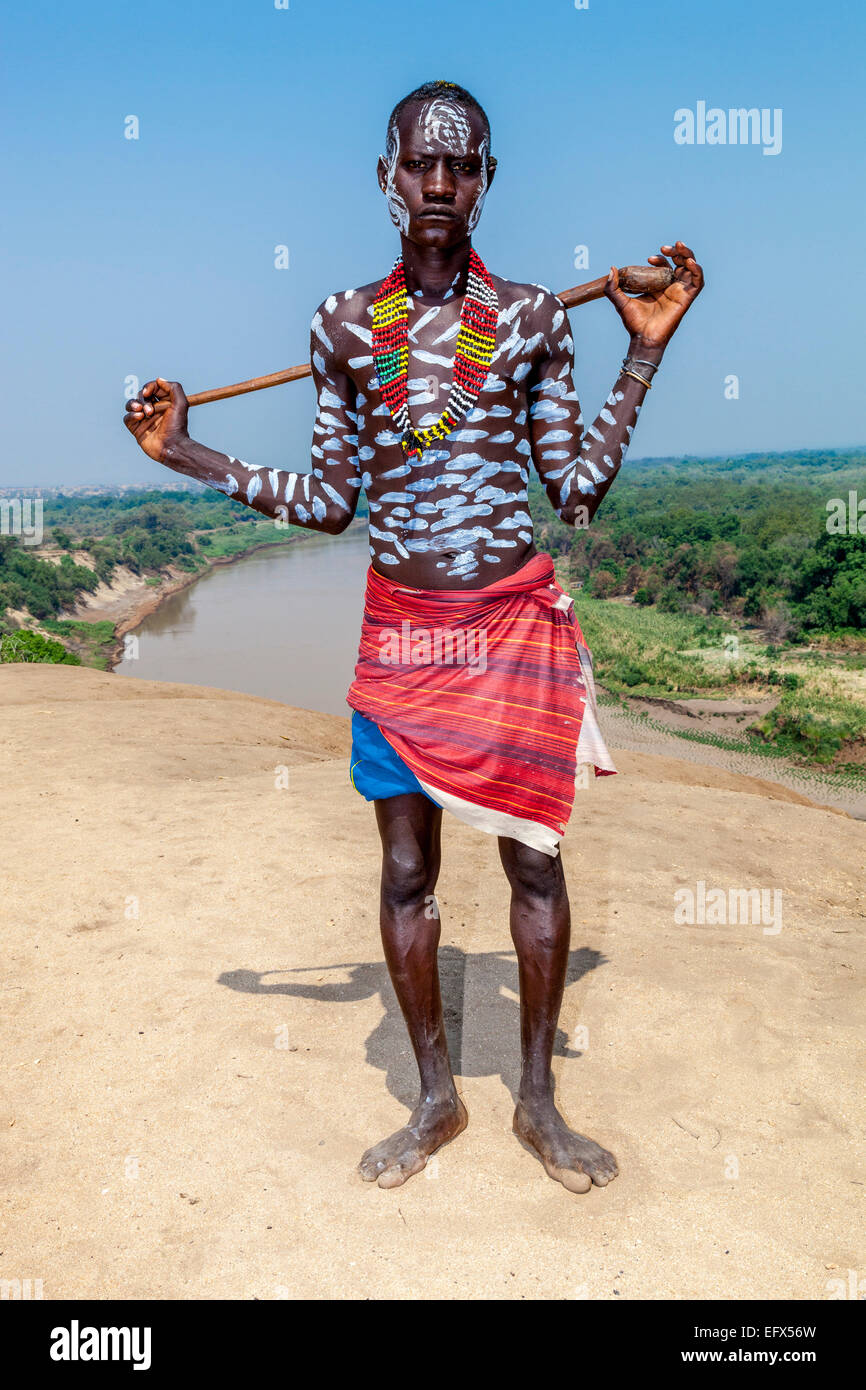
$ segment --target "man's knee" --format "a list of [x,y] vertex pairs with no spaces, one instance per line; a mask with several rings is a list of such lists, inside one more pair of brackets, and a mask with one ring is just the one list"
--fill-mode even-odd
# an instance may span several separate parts
[[525,897],[549,899],[557,897],[564,892],[564,879],[560,855],[553,857],[514,840],[500,841],[500,853],[503,865],[513,892]]
[[391,907],[420,905],[435,889],[438,866],[432,850],[426,850],[414,837],[387,842],[383,848],[382,894],[386,903]]

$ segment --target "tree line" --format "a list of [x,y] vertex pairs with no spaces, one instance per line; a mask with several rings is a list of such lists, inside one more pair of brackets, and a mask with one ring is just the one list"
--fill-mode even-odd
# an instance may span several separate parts
[[597,598],[627,595],[640,605],[657,605],[663,611],[728,615],[762,623],[777,639],[805,637],[817,632],[862,631],[866,628],[866,505],[862,518],[848,505],[843,524],[837,502],[860,490],[866,504],[866,458],[859,450],[826,454],[809,453],[730,460],[648,461],[625,467],[588,528],[575,530],[558,521],[537,481],[529,491],[541,546],[568,562],[569,578]]

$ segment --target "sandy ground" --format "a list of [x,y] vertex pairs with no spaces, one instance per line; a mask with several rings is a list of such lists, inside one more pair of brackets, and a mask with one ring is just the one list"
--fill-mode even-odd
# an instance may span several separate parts
[[[684,732],[698,731],[702,734],[743,735],[745,724],[766,711],[775,701],[748,706],[735,701],[679,701],[690,708],[690,713],[683,713],[673,701],[629,701],[629,708],[607,704],[600,707],[599,716],[608,746],[622,750],[663,756],[681,763],[697,764],[748,776],[764,782],[774,782],[797,792],[813,803],[836,808],[857,819],[866,820],[866,787],[861,779],[852,784],[820,768],[796,765],[786,758],[763,756],[743,748],[733,749],[678,736]],[[712,703],[718,707],[712,713],[706,707]]]
[[[377,843],[371,812],[346,782],[347,722],[244,695],[133,680],[78,667],[3,667],[4,797],[0,1279],[43,1279],[44,1297],[606,1299],[828,1297],[834,1281],[864,1276],[861,1125],[864,825],[783,788],[720,769],[633,751],[617,755],[621,773],[582,790],[563,850],[574,910],[573,956],[555,1062],[561,1104],[570,1121],[616,1151],[622,1174],[609,1188],[574,1197],[552,1182],[509,1132],[518,1057],[516,970],[507,929],[507,896],[493,840],[447,820],[439,896],[443,918],[442,972],[455,1065],[471,1126],[404,1188],[385,1192],[353,1172],[362,1149],[402,1123],[415,1092],[412,1058],[384,968],[377,927]],[[758,924],[678,925],[673,894],[702,880],[709,887],[781,889],[783,927],[774,935]]]

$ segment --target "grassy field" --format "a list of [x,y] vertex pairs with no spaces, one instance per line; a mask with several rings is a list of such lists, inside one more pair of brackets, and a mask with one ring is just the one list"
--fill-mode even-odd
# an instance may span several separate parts
[[230,557],[263,545],[279,545],[295,541],[299,538],[311,536],[311,532],[296,526],[276,527],[273,521],[265,518],[240,523],[234,523],[218,529],[212,529],[205,533],[195,533],[195,539],[201,549],[200,556],[203,564],[209,559]]
[[866,779],[866,642],[862,651],[770,644],[760,630],[736,625],[729,620],[664,612],[614,600],[593,599],[576,589],[573,593],[578,619],[592,653],[598,682],[612,698],[752,700],[776,700],[772,710],[749,726],[742,738],[726,738],[710,731],[685,731],[683,737],[780,756]]
[[95,669],[104,670],[108,669],[108,659],[115,642],[115,627],[111,621],[90,622],[79,620],[65,620],[47,619],[42,621],[41,626],[45,631],[62,640],[72,641],[82,664]]

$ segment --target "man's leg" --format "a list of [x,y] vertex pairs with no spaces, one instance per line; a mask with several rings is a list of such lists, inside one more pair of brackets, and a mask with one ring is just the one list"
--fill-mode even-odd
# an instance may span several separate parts
[[561,857],[553,858],[512,839],[499,838],[500,856],[512,890],[510,925],[519,965],[522,1065],[519,1095],[513,1123],[514,1132],[538,1154],[549,1175],[574,1192],[588,1192],[593,1182],[602,1187],[618,1174],[614,1156],[592,1141],[570,1130],[555,1106],[551,1062],[568,961],[570,934],[570,913]]
[[407,1025],[420,1074],[420,1097],[407,1125],[366,1152],[359,1166],[363,1177],[384,1187],[398,1186],[423,1168],[432,1153],[467,1126],[467,1113],[456,1092],[447,1049],[436,959],[441,926],[432,900],[440,865],[441,809],[421,793],[408,793],[374,802],[383,851],[380,909],[380,924],[387,967]]

